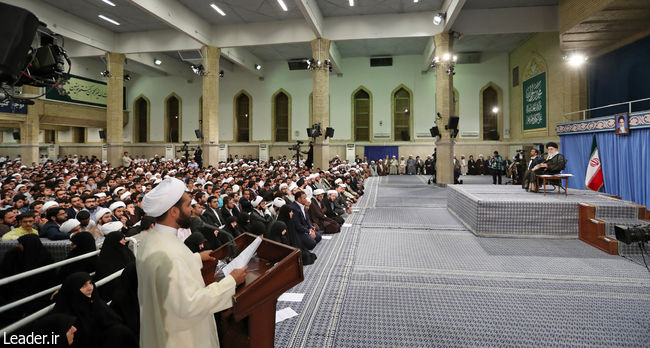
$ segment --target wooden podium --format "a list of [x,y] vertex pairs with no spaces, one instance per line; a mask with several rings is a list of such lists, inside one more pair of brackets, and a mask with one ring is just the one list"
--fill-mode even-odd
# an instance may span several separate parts
[[[250,260],[245,283],[238,286],[234,295],[232,308],[220,313],[221,336],[221,347],[251,347],[258,348],[274,346],[275,320],[277,298],[289,289],[298,284],[304,279],[301,252],[297,249],[264,238],[257,250],[257,256]],[[208,261],[203,264],[201,272],[206,285],[215,281],[214,277],[217,261]],[[246,233],[237,237],[234,241],[240,253],[255,240],[256,236],[250,233]],[[229,245],[225,245],[210,253],[217,260],[222,259],[229,255]]]

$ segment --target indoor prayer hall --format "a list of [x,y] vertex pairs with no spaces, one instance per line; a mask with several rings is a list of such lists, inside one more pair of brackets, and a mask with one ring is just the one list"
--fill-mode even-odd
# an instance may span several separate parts
[[0,269],[0,339],[6,347],[158,348],[274,347],[650,347],[650,109],[650,1],[639,0],[0,0]]

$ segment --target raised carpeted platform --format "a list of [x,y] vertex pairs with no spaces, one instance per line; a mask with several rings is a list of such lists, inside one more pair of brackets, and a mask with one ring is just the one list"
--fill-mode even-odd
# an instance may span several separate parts
[[391,176],[368,179],[366,194],[357,205],[358,209],[348,220],[352,225],[315,247],[318,258],[315,264],[305,267],[305,280],[290,291],[306,294],[302,302],[278,302],[277,309],[292,307],[300,315],[276,324],[276,347],[535,347],[557,346],[576,347],[649,347],[650,340],[650,275],[644,267],[618,256],[609,255],[576,239],[480,238],[468,231],[462,223],[447,210],[445,198],[449,189],[429,186],[420,177]]
[[616,199],[608,196],[591,191],[569,189],[568,196],[554,192],[543,194],[526,192],[520,186],[500,185],[449,185],[447,192],[447,206],[450,212],[460,219],[469,230],[478,236],[496,237],[561,238],[578,238],[578,203],[582,202],[595,205],[599,211],[611,215],[636,217],[637,209],[633,203]]

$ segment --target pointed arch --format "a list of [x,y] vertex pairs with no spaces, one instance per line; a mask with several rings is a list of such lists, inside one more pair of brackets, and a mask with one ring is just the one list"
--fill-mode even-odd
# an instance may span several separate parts
[[164,132],[163,141],[167,143],[182,142],[182,97],[173,92],[164,99],[165,114],[164,125]]
[[413,138],[413,94],[411,90],[402,83],[391,92],[391,104],[392,126],[392,137],[394,141],[411,141]]
[[242,90],[235,94],[233,101],[233,121],[234,129],[233,140],[236,142],[250,142],[252,138],[252,112],[253,98],[246,90]]
[[[498,140],[502,138],[503,134],[503,92],[500,86],[491,81],[481,88],[479,95],[479,131],[481,140]],[[497,107],[497,112],[493,112],[493,108]]]
[[141,93],[139,96],[135,98],[133,105],[133,111],[132,138],[132,143],[144,143],[149,142],[150,109],[151,104],[149,99]]
[[373,141],[373,116],[372,112],[373,108],[373,99],[372,94],[369,89],[364,86],[360,86],[351,93],[351,119],[352,137],[354,141]]
[[291,122],[292,100],[291,95],[284,89],[281,88],[272,95],[271,101],[272,109],[272,117],[271,121],[272,129],[272,138],[274,142],[287,142],[291,141]]

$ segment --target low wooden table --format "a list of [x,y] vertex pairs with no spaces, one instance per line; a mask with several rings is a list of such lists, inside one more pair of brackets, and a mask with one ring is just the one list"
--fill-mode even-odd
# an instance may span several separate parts
[[[537,192],[539,192],[539,182],[542,178],[542,184],[544,187],[543,191],[546,196],[546,180],[560,180],[560,185],[558,189],[558,193],[561,193],[559,188],[564,188],[566,197],[568,194],[567,188],[568,186],[568,179],[574,175],[572,174],[548,174],[544,175],[536,175]],[[564,180],[564,186],[562,186],[562,180]]]

